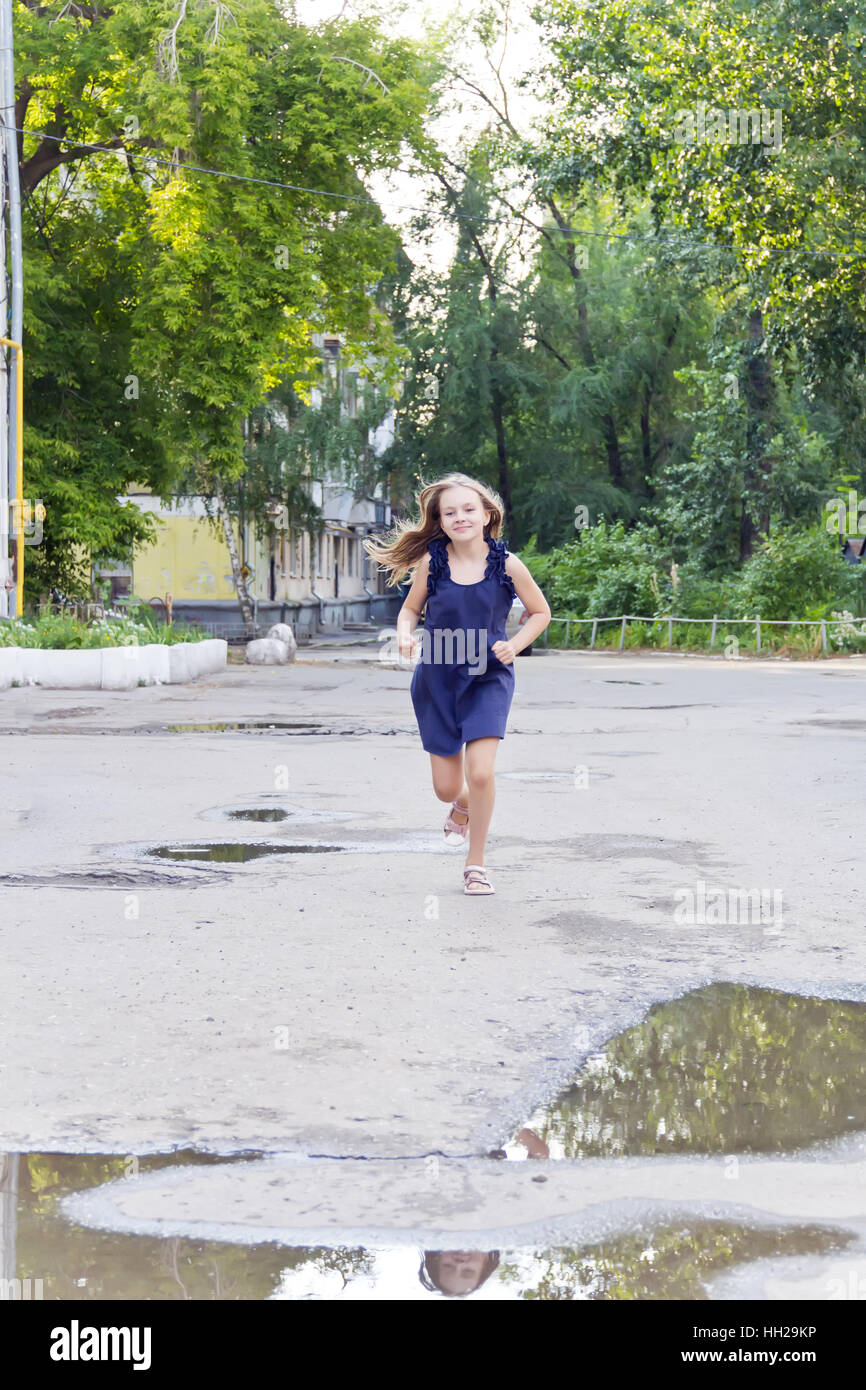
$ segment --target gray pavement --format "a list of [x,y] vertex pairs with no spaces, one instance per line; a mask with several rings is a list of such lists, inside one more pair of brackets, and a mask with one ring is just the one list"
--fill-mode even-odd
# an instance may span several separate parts
[[[863,830],[864,658],[793,662],[555,652],[519,659],[510,731],[499,752],[496,806],[488,860],[496,896],[472,900],[462,894],[463,851],[442,844],[443,808],[433,795],[408,696],[410,671],[380,664],[377,645],[301,650],[294,666],[236,667],[186,686],[115,692],[12,690],[0,693],[0,804],[2,1143],[3,1150],[149,1152],[187,1146],[336,1158],[461,1159],[454,1172],[500,1144],[570,1077],[588,1051],[642,1017],[649,1005],[713,980],[733,980],[846,999],[866,999],[859,867]],[[781,892],[782,921],[682,926],[674,907],[700,880],[710,889]],[[188,863],[145,857],[148,847],[215,840],[343,847],[229,864]],[[180,734],[168,725],[242,720],[307,724],[313,728]],[[404,1224],[405,1208],[378,1177],[369,1186],[379,1225]],[[539,1208],[524,1180],[513,1177],[507,1226],[533,1220]],[[220,817],[239,806],[288,807],[287,821],[250,824]],[[456,1180],[445,1206],[476,1201]],[[322,1194],[322,1223],[340,1209]]]

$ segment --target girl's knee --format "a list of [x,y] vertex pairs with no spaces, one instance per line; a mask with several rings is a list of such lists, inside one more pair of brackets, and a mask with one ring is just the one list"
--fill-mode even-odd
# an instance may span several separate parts
[[458,777],[452,781],[445,782],[441,781],[434,781],[434,792],[438,799],[445,802],[450,802],[458,799],[462,788],[462,778]]
[[494,770],[492,766],[483,766],[481,767],[471,768],[467,769],[466,779],[467,783],[471,790],[482,791],[492,786],[494,782]]

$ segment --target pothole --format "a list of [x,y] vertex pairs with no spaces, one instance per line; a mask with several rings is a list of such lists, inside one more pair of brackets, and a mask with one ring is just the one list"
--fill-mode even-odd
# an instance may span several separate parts
[[168,725],[167,731],[173,733],[194,733],[203,732],[208,733],[264,730],[268,731],[287,730],[298,733],[319,732],[329,732],[326,726],[319,721],[260,721],[249,720],[243,721],[196,723],[190,722]]
[[275,805],[228,806],[211,808],[199,813],[199,818],[208,821],[247,821],[255,823],[281,823],[287,820],[293,820],[304,824],[323,823],[335,824],[363,818],[363,813],[357,812],[330,810],[316,810],[279,800]]
[[349,737],[372,736],[394,736],[414,732],[407,728],[362,726],[327,724],[320,721],[264,721],[249,720],[245,721],[202,723],[183,723],[164,726],[162,732],[186,734],[240,733],[259,735],[278,734],[284,736],[328,736]]
[[14,736],[67,736],[148,737],[187,734],[247,735],[262,738],[270,736],[287,737],[340,737],[344,738],[408,736],[417,734],[417,729],[408,727],[340,725],[327,724],[315,721],[256,721],[252,720],[204,723],[158,724],[111,726],[76,725],[67,729],[61,722],[0,728],[0,734]]
[[344,845],[322,844],[292,844],[258,841],[254,842],[222,842],[180,845],[155,846],[146,851],[146,856],[183,862],[193,861],[215,863],[245,863],[264,857],[285,854],[315,854],[345,851]]

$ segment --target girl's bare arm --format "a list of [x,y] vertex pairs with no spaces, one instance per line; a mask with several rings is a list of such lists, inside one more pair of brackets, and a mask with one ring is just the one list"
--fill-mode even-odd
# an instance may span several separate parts
[[427,600],[427,578],[429,570],[429,551],[423,555],[416,568],[412,584],[397,617],[397,630],[400,655],[404,657],[411,657],[414,643],[412,635],[419,621]]
[[524,563],[515,554],[508,554],[506,561],[506,571],[512,579],[516,593],[525,606],[528,615],[515,636],[510,641],[510,646],[515,653],[530,645],[545,629],[551,621],[551,610],[542,592]]

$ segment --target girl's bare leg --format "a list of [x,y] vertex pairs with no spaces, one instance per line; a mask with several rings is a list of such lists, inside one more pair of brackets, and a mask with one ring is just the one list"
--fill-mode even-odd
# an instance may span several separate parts
[[501,739],[494,737],[473,740],[467,743],[465,749],[466,780],[469,788],[469,806],[470,810],[469,845],[466,863],[483,866],[487,835],[493,810],[495,797],[494,764]]
[[[448,757],[430,754],[434,790],[437,798],[445,802],[459,801],[462,806],[469,807],[469,789],[464,778],[464,755],[462,750],[458,754]],[[466,811],[454,810],[453,817],[455,823],[462,825],[466,823],[467,815]]]

